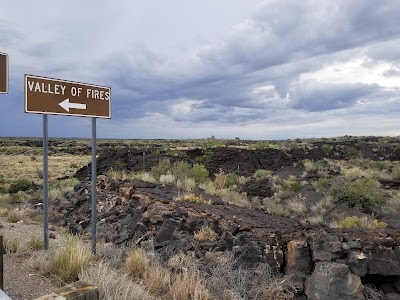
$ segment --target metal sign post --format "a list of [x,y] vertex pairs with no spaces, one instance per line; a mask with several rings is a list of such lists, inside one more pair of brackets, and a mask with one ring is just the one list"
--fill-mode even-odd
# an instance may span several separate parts
[[48,189],[48,116],[45,114],[43,114],[43,211],[44,233],[44,247],[47,251],[49,244],[49,240],[48,219],[48,194],[49,196]]
[[92,180],[91,178],[92,183],[92,187],[91,210],[91,224],[92,246],[92,253],[96,255],[96,234],[97,230],[96,225],[97,212],[96,205],[96,197],[97,191],[96,186],[97,182],[97,178],[96,155],[96,118],[92,118]]
[[96,155],[96,118],[111,118],[111,88],[89,84],[31,75],[25,75],[25,112],[43,114],[43,190],[44,248],[48,249],[48,177],[48,125],[47,114],[88,117],[92,117],[92,169],[91,216],[92,253],[96,255],[96,233],[97,235],[96,222],[97,215],[96,208],[96,188],[97,178]]
[[0,93],[8,93],[8,55],[0,52]]

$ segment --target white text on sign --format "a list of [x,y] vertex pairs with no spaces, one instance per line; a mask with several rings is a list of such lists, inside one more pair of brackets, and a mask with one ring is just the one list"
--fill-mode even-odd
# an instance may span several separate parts
[[[29,79],[27,83],[30,92],[34,92],[47,94],[62,95],[70,95],[76,97],[80,97],[83,93],[83,87],[78,87],[72,86],[69,91],[66,85],[55,83],[49,83],[41,82],[30,80]],[[110,101],[110,95],[109,91],[105,91],[101,90],[86,88],[86,98]]]

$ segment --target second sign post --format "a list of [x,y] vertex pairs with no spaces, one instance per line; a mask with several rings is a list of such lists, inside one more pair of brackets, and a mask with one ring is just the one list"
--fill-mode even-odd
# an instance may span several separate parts
[[47,250],[49,242],[48,221],[48,121],[47,114],[74,116],[92,117],[92,183],[91,216],[92,252],[96,254],[96,184],[97,180],[96,157],[96,118],[111,118],[111,88],[100,86],[76,82],[37,76],[29,75],[25,75],[25,113],[32,113],[43,114],[43,197],[44,229],[44,246]]

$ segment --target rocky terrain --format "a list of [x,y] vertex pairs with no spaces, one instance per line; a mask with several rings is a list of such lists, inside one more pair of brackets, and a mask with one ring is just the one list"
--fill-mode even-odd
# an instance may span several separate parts
[[[372,138],[348,143],[320,141],[306,147],[302,146],[279,149],[270,148],[254,150],[227,147],[210,149],[194,149],[171,152],[157,149],[105,148],[97,159],[99,176],[97,183],[98,239],[120,245],[134,244],[157,251],[167,258],[173,253],[181,252],[188,253],[202,259],[208,251],[222,252],[230,250],[243,266],[252,268],[259,264],[267,264],[276,272],[296,286],[296,299],[400,299],[400,236],[398,216],[383,215],[379,207],[365,206],[357,208],[341,203],[332,208],[325,218],[339,212],[346,212],[350,215],[370,213],[387,224],[386,228],[362,229],[330,228],[325,221],[316,225],[305,223],[295,216],[286,217],[270,214],[267,209],[255,207],[240,207],[223,201],[219,196],[207,194],[203,189],[197,188],[191,193],[205,202],[177,201],[182,191],[172,185],[146,182],[136,179],[117,180],[107,175],[110,169],[137,171],[148,171],[164,157],[169,157],[173,161],[183,160],[191,163],[202,162],[211,175],[221,170],[250,177],[256,170],[265,169],[282,178],[303,174],[303,179],[316,179],[319,175],[311,170],[306,175],[301,162],[305,159],[316,161],[326,158],[349,160],[361,157],[374,161],[399,161],[400,149],[396,143],[386,143]],[[52,221],[69,228],[70,232],[89,235],[90,215],[90,166],[79,170],[76,175],[82,182],[72,191],[52,202],[51,215]],[[241,186],[241,191],[256,198],[271,197],[274,193],[270,182],[252,178]],[[302,193],[308,204],[318,202],[324,196],[309,184],[305,184],[298,193]],[[193,236],[202,228],[211,228],[217,235],[213,241],[200,241]],[[398,189],[399,185],[396,180],[381,180],[382,189]],[[367,293],[367,289],[380,290],[380,293]],[[334,177],[336,170],[329,169],[327,173]]]
[[[398,299],[400,284],[400,232],[396,229],[365,230],[335,229],[320,227],[305,227],[290,219],[266,214],[262,212],[221,203],[216,198],[211,205],[172,201],[174,191],[158,185],[146,183],[138,180],[127,180],[123,181],[111,180],[104,176],[97,182],[98,196],[98,237],[103,240],[119,244],[133,243],[148,248],[154,249],[162,253],[191,252],[199,258],[203,257],[207,251],[232,251],[242,264],[250,268],[259,263],[266,263],[278,273],[283,274],[295,282],[299,295],[305,295],[309,299],[364,299],[363,286],[372,284],[386,293],[387,299]],[[86,233],[90,222],[90,182],[85,182],[76,187],[75,192],[53,204],[52,220],[67,227],[74,233]],[[209,226],[219,235],[214,242],[199,242],[194,239],[194,233],[205,226]]]
[[[258,273],[260,265],[269,267],[280,280],[280,287],[294,290],[296,299],[400,299],[400,142],[397,138],[375,137],[344,137],[335,139],[326,139],[266,142],[204,140],[200,141],[139,141],[133,142],[99,141],[97,193],[97,240],[122,246],[135,245],[158,253],[165,263],[177,253],[184,253],[196,258],[206,266],[210,253],[230,253],[241,267]],[[87,165],[77,171],[73,180],[67,176],[58,177],[60,185],[66,181],[79,182],[72,191],[54,194],[50,202],[50,219],[53,224],[68,228],[69,232],[90,238],[91,165]],[[0,148],[3,153],[26,153],[29,160],[41,151],[40,140],[0,140]],[[90,143],[86,141],[52,140],[50,144],[50,155],[90,154]],[[187,171],[195,165],[201,165],[208,174],[207,185],[196,182],[189,188],[182,185],[188,173],[182,177],[178,171]],[[169,159],[171,171],[157,172],[153,170]],[[33,196],[28,204],[21,200],[21,205],[33,205],[33,210],[41,207]],[[223,186],[216,188],[218,174],[226,177]],[[210,235],[198,238],[203,229]],[[260,299],[243,296],[239,299]],[[180,164],[183,169],[173,171]],[[145,182],[140,174],[148,176]]]

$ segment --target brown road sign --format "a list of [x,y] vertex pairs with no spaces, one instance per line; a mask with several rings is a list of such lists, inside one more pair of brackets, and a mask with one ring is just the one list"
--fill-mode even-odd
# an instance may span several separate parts
[[60,115],[106,118],[111,118],[111,88],[94,85],[63,80],[43,77],[29,75],[25,75],[25,113],[53,114]]
[[4,53],[0,53],[0,93],[8,93],[8,55]]

